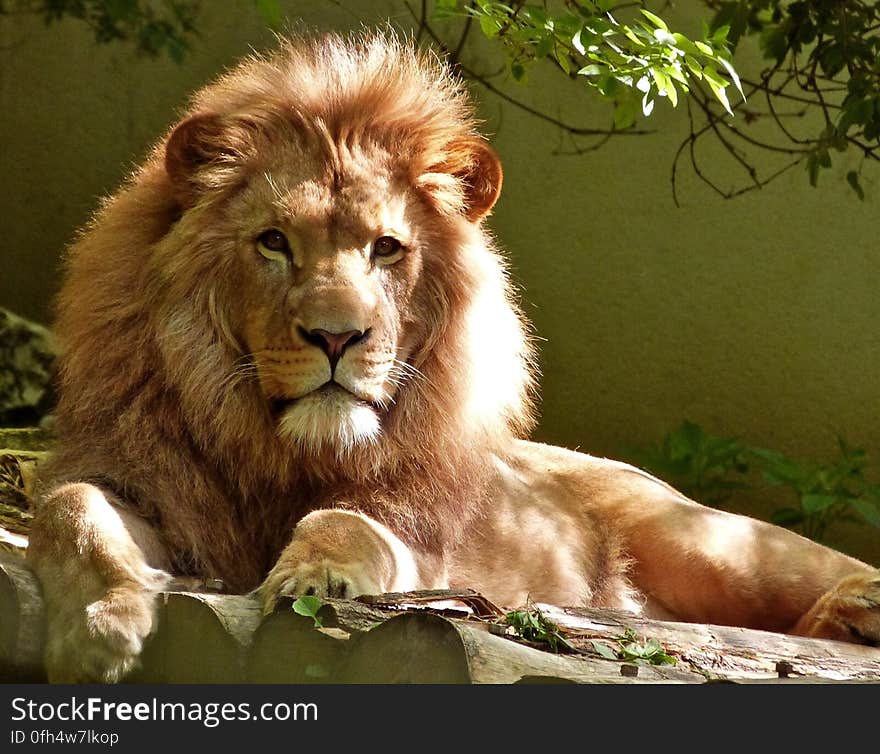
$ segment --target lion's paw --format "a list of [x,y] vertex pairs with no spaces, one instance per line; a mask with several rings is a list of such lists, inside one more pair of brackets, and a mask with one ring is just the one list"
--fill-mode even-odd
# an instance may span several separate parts
[[301,562],[289,565],[281,562],[275,566],[258,590],[258,595],[263,605],[264,613],[273,612],[279,598],[285,596],[295,597],[309,595],[347,599],[364,594],[376,594],[385,591],[383,585],[370,568],[360,563],[337,563],[324,560],[316,562]]
[[47,639],[46,664],[49,680],[58,683],[117,683],[137,666],[144,639],[153,631],[155,615],[155,592],[150,589],[126,586],[112,589],[101,598],[76,611],[62,611],[50,622]]
[[872,573],[855,575],[846,578],[832,590],[819,599],[813,607],[798,623],[795,632],[807,636],[880,646],[880,571]]

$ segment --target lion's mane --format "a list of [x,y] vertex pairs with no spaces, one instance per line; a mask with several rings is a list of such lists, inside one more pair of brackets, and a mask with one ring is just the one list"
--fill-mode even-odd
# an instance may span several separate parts
[[[42,482],[48,487],[64,481],[93,481],[151,521],[163,536],[181,572],[222,577],[234,588],[254,587],[288,539],[296,520],[313,508],[334,504],[353,506],[382,520],[412,545],[438,551],[452,547],[461,528],[479,516],[486,467],[493,453],[530,428],[531,353],[504,265],[481,224],[466,218],[462,205],[470,156],[465,146],[479,137],[465,89],[441,61],[386,33],[357,36],[290,39],[270,56],[251,58],[196,94],[184,118],[203,113],[219,114],[227,125],[216,137],[220,155],[192,178],[196,201],[184,201],[165,167],[169,133],[115,195],[107,200],[67,255],[64,285],[58,298],[56,330],[64,350],[59,366],[58,451]],[[309,453],[282,440],[248,364],[248,355],[229,320],[237,289],[234,270],[212,244],[212,226],[229,196],[260,168],[261,146],[306,126],[338,144],[374,142],[390,147],[416,189],[431,195],[435,252],[425,262],[416,294],[429,309],[428,335],[412,360],[420,375],[406,381],[384,421],[379,441],[345,453]]]

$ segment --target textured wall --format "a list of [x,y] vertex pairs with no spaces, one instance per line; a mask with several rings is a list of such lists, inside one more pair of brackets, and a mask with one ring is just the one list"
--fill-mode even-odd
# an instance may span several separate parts
[[[880,254],[876,238],[876,188],[866,182],[867,200],[860,203],[844,184],[842,164],[823,177],[820,190],[810,189],[802,170],[795,170],[770,187],[728,203],[713,195],[685,171],[681,184],[682,208],[674,207],[669,182],[672,156],[685,132],[686,118],[661,103],[652,124],[659,134],[615,140],[598,151],[576,156],[557,154],[573,147],[560,131],[481,92],[482,111],[506,166],[505,188],[491,226],[510,253],[525,308],[541,338],[544,395],[539,438],[601,454],[620,456],[624,448],[657,439],[688,417],[711,430],[802,456],[831,457],[838,432],[880,456],[879,397],[875,372],[880,361],[876,275]],[[47,29],[38,21],[0,19],[0,230],[4,271],[0,279],[0,305],[45,320],[48,316],[46,301],[56,283],[60,251],[96,205],[96,197],[109,192],[169,124],[189,93],[253,46],[260,49],[272,40],[249,0],[205,4],[215,11],[201,23],[201,37],[183,67],[166,60],[139,60],[126,45],[95,46],[89,33],[74,21]],[[510,91],[575,123],[603,126],[608,113],[536,71],[530,88]],[[339,29],[392,14],[407,18],[399,2],[352,3],[359,16],[325,2],[291,3],[308,23]],[[880,561],[877,535],[864,529],[845,534],[845,546]],[[743,176],[732,168],[720,176],[727,186]]]

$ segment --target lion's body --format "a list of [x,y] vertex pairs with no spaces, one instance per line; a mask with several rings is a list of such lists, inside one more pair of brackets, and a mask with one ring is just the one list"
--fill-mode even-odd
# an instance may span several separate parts
[[[269,610],[280,593],[354,593],[457,585],[475,587],[502,604],[517,605],[527,598],[620,607],[654,615],[835,635],[824,594],[855,573],[857,597],[878,588],[870,567],[766,524],[705,509],[649,476],[622,464],[523,441],[531,425],[531,349],[501,259],[482,225],[501,189],[501,165],[477,133],[462,89],[442,65],[385,36],[294,42],[269,59],[250,60],[197,95],[190,111],[71,248],[56,327],[65,350],[60,363],[57,454],[47,473],[29,554],[44,583],[50,615],[47,663],[54,679],[118,679],[131,667],[152,624],[153,598],[169,573],[220,578],[237,591],[257,588]],[[864,610],[850,637],[874,641],[880,634],[876,611]]]

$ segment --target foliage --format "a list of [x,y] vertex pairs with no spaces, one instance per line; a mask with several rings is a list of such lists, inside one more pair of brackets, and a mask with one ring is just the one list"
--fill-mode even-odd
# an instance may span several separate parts
[[865,450],[851,448],[841,439],[839,443],[840,457],[837,461],[826,464],[795,462],[778,452],[757,448],[750,450],[766,481],[773,485],[786,486],[796,491],[796,507],[783,507],[774,511],[772,518],[774,523],[799,528],[804,535],[819,541],[824,540],[828,526],[840,520],[862,520],[880,529],[880,487],[867,479],[868,458]]
[[317,615],[323,604],[322,600],[318,597],[313,595],[303,595],[294,601],[292,605],[293,611],[299,615],[312,618],[314,622],[314,628],[322,628],[322,619]]
[[149,0],[0,0],[0,14],[29,13],[41,16],[48,25],[69,17],[85,22],[92,29],[97,43],[107,43],[120,40],[133,42],[140,53],[153,57],[166,53],[177,62],[181,62],[190,48],[190,38],[195,35],[195,21],[200,5],[200,0],[164,0],[153,2]]
[[657,444],[629,452],[635,461],[696,500],[712,505],[722,503],[733,491],[743,490],[753,495],[767,494],[766,486],[785,488],[790,494],[795,504],[776,509],[770,518],[773,522],[799,531],[808,537],[821,542],[831,525],[842,521],[861,521],[880,529],[880,486],[870,478],[867,451],[850,447],[843,439],[839,440],[839,458],[829,462],[797,461],[777,451],[745,445],[736,439],[719,437],[709,434],[696,424],[687,421]]
[[516,636],[528,642],[546,644],[549,649],[556,653],[563,651],[573,651],[574,647],[567,641],[558,625],[546,617],[537,605],[529,601],[524,610],[508,612],[505,616],[505,623],[512,628]]
[[[668,82],[667,98],[675,105],[678,90],[687,91],[688,130],[673,159],[671,181],[675,202],[681,165],[688,162],[700,181],[726,199],[761,188],[801,164],[814,187],[822,170],[832,167],[834,153],[851,153],[859,163],[845,174],[848,185],[861,200],[865,195],[862,183],[867,166],[880,158],[880,5],[864,0],[701,0],[712,22],[704,25],[702,40],[690,40],[668,32],[668,23],[638,3],[603,0],[560,0],[493,2],[486,0],[434,0],[434,20],[443,20],[465,11],[478,20],[483,33],[506,51],[512,78],[524,82],[528,65],[539,59],[550,59],[564,76],[585,80],[591,90],[614,103],[614,126],[606,135],[632,134],[625,127],[640,114],[632,85],[650,86],[642,101],[644,115]],[[457,41],[449,44],[429,25],[423,13],[419,26],[450,52],[466,75],[532,114],[556,124],[573,135],[600,135],[602,130],[574,126],[516,101],[466,64],[468,24]],[[740,184],[724,185],[712,175],[721,160],[698,151],[698,143],[711,139],[745,175]],[[752,36],[765,60],[744,70],[739,53],[743,41]],[[729,82],[735,83],[744,97],[728,98]],[[638,10],[645,18],[620,24],[623,13],[636,18]],[[576,151],[589,151],[605,141]],[[731,68],[731,53],[739,76]],[[668,4],[657,11],[666,16]],[[694,48],[707,57],[694,56]]]
[[[706,5],[716,10],[713,27],[729,28],[731,42],[736,46],[741,38],[756,35],[765,58],[773,62],[761,74],[761,88],[766,95],[768,110],[785,137],[799,149],[798,162],[804,161],[811,185],[816,186],[820,170],[832,167],[832,151],[843,152],[852,147],[862,155],[862,160],[877,160],[880,132],[880,9],[874,0],[800,0],[793,2],[778,0],[706,0]],[[786,100],[820,116],[820,130],[806,138],[797,138],[786,129],[777,112],[778,104]],[[865,196],[859,180],[861,169],[847,172],[847,181],[861,200]]]
[[[191,49],[191,39],[197,35],[196,20],[203,6],[202,0],[0,0],[0,15],[31,14],[41,16],[47,25],[69,17],[85,22],[93,31],[96,42],[104,44],[116,41],[133,42],[138,52],[153,58],[166,53],[179,64]],[[253,0],[254,5],[267,25],[274,29],[281,28],[283,15],[279,0]]]
[[[798,165],[804,166],[811,186],[844,153],[855,156],[847,159],[846,182],[858,198],[864,199],[867,167],[880,159],[880,3],[860,0],[700,0],[709,17],[698,40],[669,29],[667,3],[652,11],[642,3],[607,0],[507,0],[422,0],[418,13],[410,0],[401,0],[417,21],[417,38],[427,35],[466,76],[524,110],[562,128],[573,136],[600,136],[600,142],[576,147],[576,153],[595,149],[611,137],[645,134],[635,126],[640,118],[649,116],[660,98],[675,106],[684,101],[689,125],[672,162],[671,183],[675,203],[682,164],[689,163],[696,177],[719,196],[731,198],[767,185]],[[98,41],[131,40],[139,51],[152,57],[165,53],[180,62],[190,48],[198,13],[207,7],[202,0],[0,0],[0,14],[35,13],[51,23],[70,16],[88,23]],[[514,81],[527,82],[529,68],[538,61],[550,61],[561,74],[579,82],[610,105],[609,127],[587,127],[569,124],[550,113],[534,109],[493,83],[494,73],[482,74],[466,63],[471,51],[469,35],[475,26],[505,54],[507,72]],[[745,173],[742,181],[728,186],[712,175],[722,160],[699,152],[697,145],[709,138]],[[278,30],[286,17],[281,0],[251,0],[267,25]],[[743,70],[738,49],[752,37],[765,57],[758,70]],[[743,96],[731,97],[731,85]]]
[[659,444],[652,444],[630,453],[641,465],[669,481],[686,494],[708,505],[720,505],[733,491],[745,488],[745,484],[738,476],[746,473],[748,469],[745,447],[736,439],[713,436],[694,423],[686,421],[677,429],[665,436]]
[[596,640],[591,641],[596,652],[606,659],[617,660],[623,660],[640,664],[656,665],[675,664],[677,659],[667,653],[664,647],[658,640],[651,638],[640,641],[636,633],[630,628],[626,628],[624,635],[614,638],[617,645],[616,649]]
[[[706,25],[702,40],[692,40],[678,32],[671,32],[665,21],[643,7],[627,24],[617,20],[618,10],[610,0],[577,3],[553,2],[530,4],[520,1],[509,4],[487,0],[437,0],[434,17],[442,19],[466,13],[477,19],[485,37],[501,41],[508,54],[511,75],[519,82],[526,78],[528,66],[538,60],[549,59],[566,75],[576,77],[614,105],[614,129],[623,130],[633,125],[640,111],[645,117],[650,116],[658,97],[665,97],[675,108],[680,92],[685,93],[702,81],[727,111],[732,114],[726,89],[732,81],[739,89],[739,80],[730,63],[726,40],[727,29],[719,26],[710,34]],[[622,12],[627,12],[626,6],[618,6]]]

